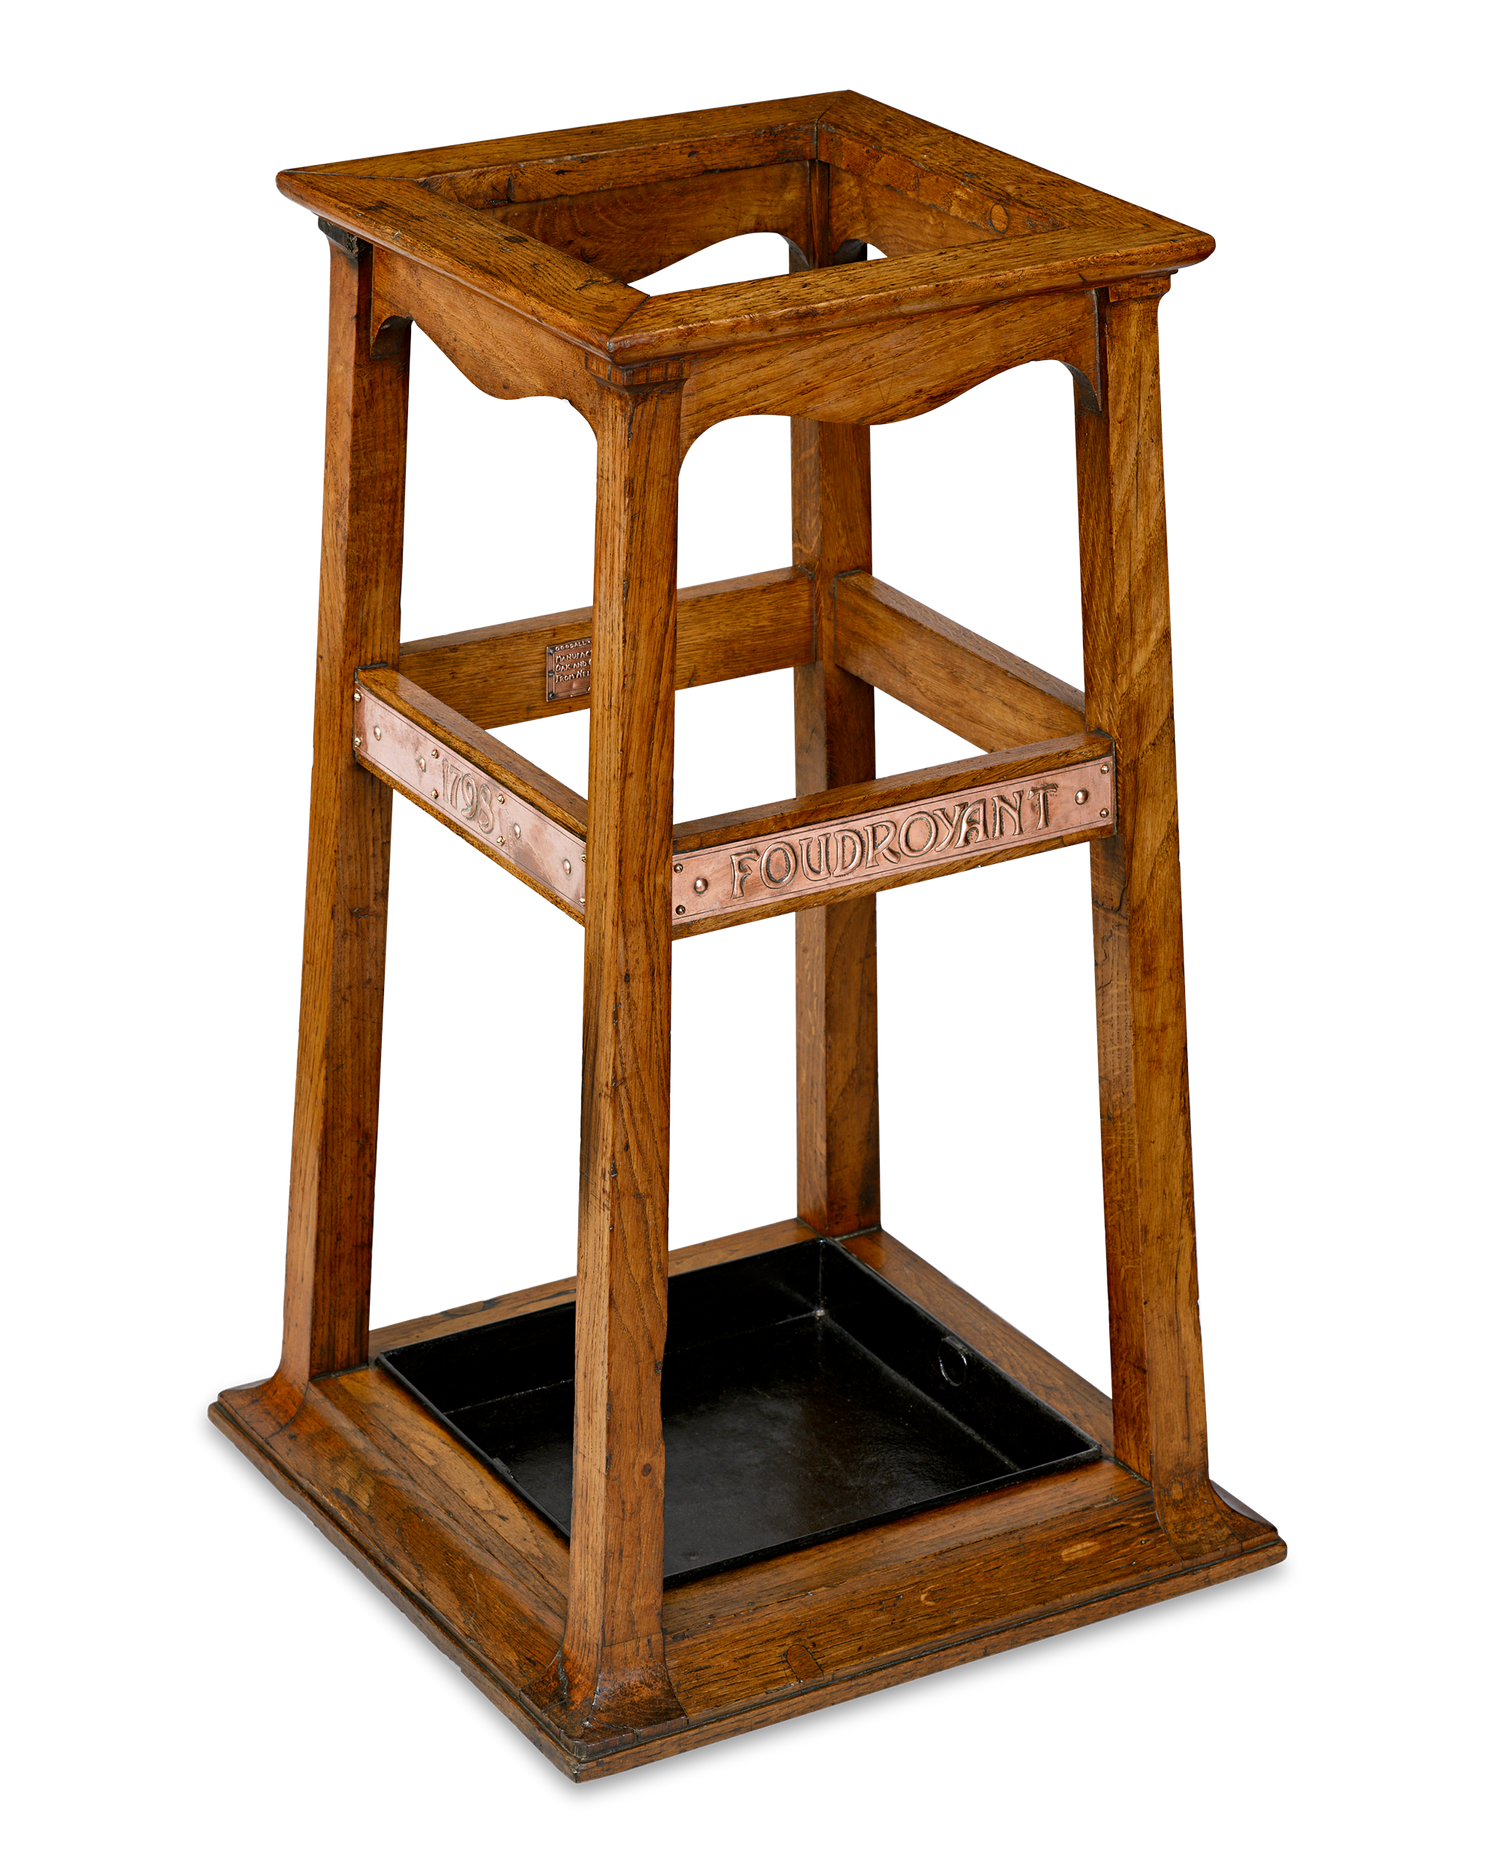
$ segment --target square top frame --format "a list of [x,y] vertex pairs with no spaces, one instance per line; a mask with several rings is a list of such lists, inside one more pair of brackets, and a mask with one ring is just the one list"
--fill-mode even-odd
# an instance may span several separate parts
[[[1045,355],[1039,313],[974,340],[982,309],[1172,272],[1212,253],[1210,236],[848,91],[291,169],[277,179],[286,195],[376,248],[375,322],[410,313],[479,387],[500,395],[561,394],[578,365],[620,387],[685,377],[682,447],[725,416],[771,412],[866,424],[916,415],[1025,356]],[[628,284],[720,241],[755,231],[780,233],[793,251],[791,274],[656,296]],[[911,337],[919,319],[922,365],[895,374],[883,398],[859,378],[859,362],[879,354],[888,375],[892,335]],[[1097,362],[1077,330],[1056,331],[1051,345],[1097,389]],[[519,314],[534,327],[527,346],[502,314]],[[852,267],[871,245],[887,258]]]
[[[1175,270],[1205,258],[1209,237],[848,92],[290,170],[278,179],[332,242],[328,420],[312,813],[286,1286],[285,1340],[272,1380],[220,1396],[215,1421],[572,1777],[598,1775],[1266,1565],[1286,1554],[1274,1527],[1209,1481],[1190,1151],[1156,308]],[[874,892],[901,882],[1086,840],[1091,847],[1111,1396],[1093,1388],[896,1242],[880,1225]],[[1055,1408],[1100,1446],[1081,1468],[664,1591],[661,1387],[668,1275],[815,1238],[832,1238]],[[578,1278],[372,1333],[368,1322],[390,827],[393,790],[454,829],[585,926]],[[1034,669],[877,581],[871,572],[869,425],[907,419],[995,374],[1041,358],[1073,373],[1083,602],[1083,691]],[[584,413],[599,442],[594,604],[590,610],[404,644],[399,631],[411,326],[417,323],[480,389],[499,397],[560,397]],[[797,918],[797,1218],[667,1256],[671,944],[676,936],[793,909]],[[372,1353],[573,1299],[577,1323],[573,1514],[565,1543],[371,1364]],[[793,567],[683,591],[676,588],[677,475],[693,438],[728,416],[791,417]],[[792,801],[672,826],[673,696],[676,688],[791,667],[796,672],[797,797]],[[873,688],[886,689],[992,753],[876,782]],[[652,297],[628,284],[719,240],[779,232],[792,248],[792,274]],[[477,726],[592,710],[588,799],[572,794]],[[862,853],[858,876],[738,905],[746,841]],[[877,829],[893,816],[958,825],[951,853],[918,858],[910,869]],[[726,898],[697,918],[686,885],[733,850]],[[1048,821],[1048,799],[1087,804],[1074,824]],[[566,682],[543,678],[564,639]]]

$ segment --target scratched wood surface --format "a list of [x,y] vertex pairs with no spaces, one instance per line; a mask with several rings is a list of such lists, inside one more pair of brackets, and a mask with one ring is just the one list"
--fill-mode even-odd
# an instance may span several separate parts
[[325,478],[305,929],[290,1188],[282,1376],[292,1386],[366,1359],[382,1022],[391,806],[389,790],[357,765],[352,748],[355,673],[362,664],[395,659],[399,638],[409,355],[407,343],[377,361],[369,349],[370,252],[353,257],[330,245],[331,269]]

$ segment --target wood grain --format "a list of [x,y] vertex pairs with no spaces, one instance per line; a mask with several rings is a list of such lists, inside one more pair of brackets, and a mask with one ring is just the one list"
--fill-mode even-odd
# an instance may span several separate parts
[[623,363],[716,350],[724,346],[966,306],[989,305],[1132,278],[1141,274],[1193,264],[1212,250],[1210,240],[1147,233],[1100,236],[1071,230],[1026,236],[1009,242],[972,244],[862,265],[868,268],[836,267],[774,281],[758,280],[652,296],[622,320],[605,343],[609,355]]
[[1076,426],[1087,722],[1117,742],[1117,832],[1091,849],[1097,1018],[1116,1450],[1125,1463],[1152,1480],[1162,1524],[1181,1555],[1196,1559],[1230,1550],[1236,1541],[1209,1486],[1193,1203],[1157,330],[1158,298],[1133,298],[1105,306],[1107,396],[1100,412],[1077,403]]
[[326,451],[305,926],[289,1206],[282,1380],[300,1389],[311,1377],[358,1365],[366,1359],[383,1000],[391,805],[387,789],[357,766],[352,753],[354,673],[362,663],[395,657],[399,638],[409,352],[405,344],[376,361],[367,341],[372,259],[366,247],[355,258],[332,246]]
[[[593,635],[591,605],[546,616],[407,642],[400,647],[399,671],[473,722],[496,726],[590,708],[591,696],[546,698],[545,653],[549,643]],[[689,688],[808,663],[815,649],[812,581],[806,569],[793,567],[681,588],[677,594],[676,688]]]
[[869,1570],[861,1576],[811,1587],[791,1606],[777,1603],[721,1618],[705,1631],[673,1636],[669,1650],[675,1681],[692,1716],[706,1718],[753,1703],[779,1678],[785,1686],[796,1676],[783,1663],[790,1640],[811,1655],[822,1679],[863,1673],[893,1658],[908,1658],[1119,1587],[1176,1573],[1183,1563],[1160,1531],[1149,1490],[1139,1485],[1122,1503],[1093,1505],[978,1539],[957,1550],[943,1549]]
[[375,249],[372,336],[378,346],[393,323],[413,320],[474,386],[489,395],[503,400],[547,395],[569,403],[592,424],[599,394],[597,382],[587,369],[587,354],[568,336],[561,335],[527,314],[405,254],[381,248]]
[[[277,179],[285,193],[333,221],[625,365],[837,327],[1099,285],[1192,264],[1212,251],[1211,237],[848,92],[751,106],[289,170]],[[659,296],[637,293],[612,274],[681,249],[693,214],[700,232],[757,219],[794,238],[795,181],[762,172],[801,169],[813,180],[808,203],[829,232],[829,177],[841,171],[844,205],[857,198],[862,226],[878,222],[896,257],[858,268],[821,264],[792,276]],[[623,199],[638,188],[661,191],[660,232],[648,235],[646,213]],[[808,221],[804,255],[821,244]],[[700,182],[702,191],[672,194],[672,185]],[[598,251],[598,267],[576,256]]]
[[837,585],[837,654],[842,667],[978,746],[999,750],[1077,733],[1084,727],[1083,693],[867,574],[843,577]]
[[276,181],[286,196],[381,247],[397,252],[483,296],[503,303],[561,336],[597,346],[648,297],[544,243],[445,200],[416,182],[343,175],[310,180],[305,172],[283,172]]
[[817,155],[822,159],[952,214],[980,214],[986,201],[1006,204],[1009,233],[1024,235],[1060,228],[1088,228],[1102,233],[1152,231],[1185,237],[1201,249],[1195,259],[1212,252],[1212,238],[1176,222],[850,90],[829,98],[819,116]]
[[513,1686],[528,1684],[555,1653],[564,1619],[568,1546],[491,1471],[449,1437],[397,1382],[375,1367],[311,1383],[293,1418],[283,1421],[258,1388],[233,1389],[221,1396],[219,1406],[296,1478],[324,1514],[372,1551],[392,1558],[403,1581],[470,1638]]
[[906,1651],[895,1658],[872,1662],[839,1677],[826,1676],[805,1687],[784,1669],[779,1685],[772,1691],[672,1736],[621,1749],[618,1753],[569,1770],[576,1781],[587,1781],[633,1768],[908,1681],[945,1668],[975,1661],[1121,1613],[1126,1613],[1274,1565],[1286,1557],[1286,1544],[1274,1535],[1263,1544],[1226,1559],[1113,1587],[1103,1594],[1081,1594],[1063,1606],[1034,1611],[990,1629]]
[[307,166],[289,172],[314,181],[350,177],[417,180],[445,198],[473,210],[599,192],[662,180],[729,173],[742,168],[819,160],[870,188],[882,188],[954,221],[988,228],[994,234],[1035,232],[1092,218],[1121,229],[1183,226],[860,94],[848,90],[706,110],[672,114]]
[[622,282],[637,280],[724,240],[756,232],[779,233],[804,248],[807,240],[807,164],[793,161],[684,177],[670,177],[592,192],[505,203],[488,208],[491,219],[527,234]]
[[[523,1291],[484,1300],[373,1330],[370,1338],[371,1354],[489,1322],[503,1320],[575,1299],[576,1277],[571,1275]],[[669,1273],[673,1275],[813,1239],[817,1234],[799,1219],[788,1219],[669,1252]]]
[[[716,422],[742,414],[784,414],[840,423],[872,424],[904,420],[935,408],[990,377],[1024,363],[1056,359],[1094,387],[1097,380],[1097,339],[1092,294],[1076,291],[1035,295],[1012,304],[962,307],[917,315],[914,309],[857,326],[832,325],[780,332],[774,338],[731,346],[691,358],[684,398],[684,447]],[[846,265],[838,271],[866,273],[882,262]]]
[[307,1516],[317,1530],[493,1703],[496,1708],[563,1774],[577,1782],[581,1773],[575,1755],[561,1748],[529,1703],[495,1669],[479,1644],[471,1640],[414,1586],[381,1547],[364,1544],[305,1488],[295,1470],[285,1465],[235,1417],[222,1398],[209,1407],[208,1419],[278,1492]]
[[452,198],[474,208],[602,190],[665,177],[694,176],[751,166],[812,159],[817,118],[834,94],[820,94],[537,132],[383,156],[369,157],[301,168],[300,175],[334,177],[350,175],[415,179],[445,186]]
[[[1233,1554],[1206,1567],[1180,1561],[1155,1523],[1149,1490],[1120,1466],[1103,1461],[673,1590],[666,1599],[668,1660],[684,1688],[684,1722],[674,1730],[571,1737],[520,1683],[558,1629],[546,1575],[512,1546],[514,1521],[472,1502],[463,1489],[436,1490],[430,1472],[408,1476],[411,1446],[385,1426],[378,1445],[368,1435],[380,1409],[417,1416],[413,1403],[385,1402],[381,1387],[399,1390],[374,1373],[375,1388],[358,1389],[359,1375],[317,1385],[291,1420],[230,1394],[209,1410],[219,1427],[570,1779],[595,1778],[853,1697],[1279,1562],[1287,1551],[1273,1525],[1258,1523]],[[515,1498],[469,1460],[504,1512]]]
[[[1286,1551],[1272,1526],[1222,1494],[1240,1540],[1240,1553],[1204,1564],[1184,1563],[1162,1533],[1150,1488],[1119,1463],[1102,1460],[673,1589],[664,1599],[665,1654],[681,1697],[682,1722],[643,1730],[575,1727],[534,1695],[549,1675],[526,1678],[557,1636],[565,1544],[491,1472],[450,1441],[389,1376],[368,1370],[321,1380],[291,1403],[272,1386],[232,1390],[211,1411],[216,1423],[378,1583],[571,1778],[590,1778],[842,1699],[1280,1560]],[[848,1239],[848,1247],[952,1329],[1080,1423],[1108,1421],[1106,1398],[882,1230]],[[790,1220],[675,1252],[672,1266],[698,1268],[806,1238],[807,1225]],[[400,1327],[441,1332],[572,1298],[576,1286],[569,1280]]]
[[[817,1229],[834,1235],[878,1224],[880,1199],[876,991],[876,897],[870,894],[796,913],[797,1157],[798,1213]],[[794,420],[792,427],[794,556],[814,577],[819,659],[799,669],[795,677],[796,785],[799,796],[870,781],[876,774],[873,690],[836,660],[834,589],[838,575],[871,565],[869,429]]]
[[668,888],[672,812],[679,387],[668,385],[641,393],[615,393],[601,404],[596,541],[588,879],[585,924],[583,1091],[574,1461],[569,1604],[556,1706],[573,1734],[597,1738],[684,1722],[667,1670],[661,1631],[664,1457],[659,1386],[666,1327],[671,972]]
[[887,257],[899,259],[942,248],[1004,238],[1008,222],[1008,204],[983,191],[966,191],[944,209],[880,182],[876,175],[838,166],[839,155],[867,165],[872,153],[833,132],[824,130],[825,158],[830,164],[829,212],[834,250],[847,241],[861,241],[877,247]]

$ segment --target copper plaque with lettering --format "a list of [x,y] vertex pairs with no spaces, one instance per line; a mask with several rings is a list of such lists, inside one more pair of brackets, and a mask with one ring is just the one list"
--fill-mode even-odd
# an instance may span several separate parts
[[545,647],[545,684],[547,701],[589,695],[591,687],[591,636],[582,636]]
[[582,839],[488,776],[445,742],[407,720],[383,700],[361,690],[355,706],[356,754],[361,763],[396,784],[502,861],[571,904],[581,907],[584,899],[585,845]]
[[676,854],[672,879],[674,928],[688,928],[700,920],[785,906],[840,885],[869,886],[881,880],[916,877],[970,857],[977,861],[1072,834],[1110,832],[1114,823],[1114,761],[1096,759],[984,788],[942,794],[892,807]]

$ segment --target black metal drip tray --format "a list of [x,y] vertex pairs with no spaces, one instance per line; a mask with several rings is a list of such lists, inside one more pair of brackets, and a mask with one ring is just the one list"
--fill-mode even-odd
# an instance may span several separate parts
[[[665,1575],[669,1586],[1098,1457],[1098,1445],[836,1243],[818,1240],[671,1277],[662,1398],[666,1448]],[[566,1537],[571,1514],[574,1307],[568,1304],[388,1351],[377,1360]]]

